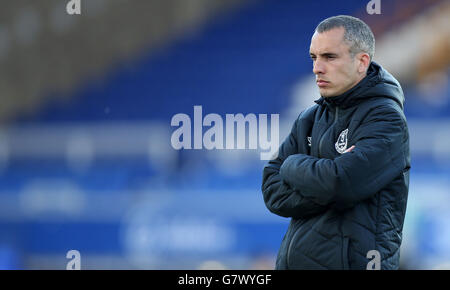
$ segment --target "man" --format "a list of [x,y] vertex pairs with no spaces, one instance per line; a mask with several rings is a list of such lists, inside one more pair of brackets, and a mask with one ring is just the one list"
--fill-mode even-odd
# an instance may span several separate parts
[[313,70],[321,96],[315,105],[302,112],[294,123],[291,133],[280,147],[277,158],[268,162],[263,171],[262,191],[266,206],[272,212],[278,215],[291,218],[290,224],[281,244],[276,263],[276,269],[365,269],[369,268],[398,269],[403,225],[407,202],[410,163],[409,136],[403,109],[404,96],[400,85],[394,77],[372,60],[374,53],[375,39],[369,27],[359,19],[349,16],[335,16],[322,21],[317,27],[311,41],[310,53],[313,63]]

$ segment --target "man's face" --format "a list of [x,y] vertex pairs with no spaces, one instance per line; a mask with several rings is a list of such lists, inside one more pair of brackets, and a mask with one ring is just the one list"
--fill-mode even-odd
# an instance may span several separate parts
[[343,27],[339,27],[321,33],[315,32],[312,38],[310,48],[310,55],[313,61],[313,72],[316,76],[316,80],[320,93],[324,97],[331,97],[339,95],[356,85],[364,76],[360,70],[360,62],[357,57],[352,57],[350,53],[350,47],[344,42],[344,33],[345,31]]

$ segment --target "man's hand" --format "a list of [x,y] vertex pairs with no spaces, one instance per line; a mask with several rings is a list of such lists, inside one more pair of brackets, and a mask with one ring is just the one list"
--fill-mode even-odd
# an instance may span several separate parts
[[355,145],[352,145],[351,147],[344,151],[344,153],[347,153],[352,151],[355,147]]

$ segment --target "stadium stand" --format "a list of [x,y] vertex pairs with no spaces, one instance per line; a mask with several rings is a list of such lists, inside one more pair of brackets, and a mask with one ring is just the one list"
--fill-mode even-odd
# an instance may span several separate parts
[[[110,57],[109,63],[92,76],[74,78],[75,89],[45,88],[41,98],[32,109],[22,110],[7,119],[6,125],[0,134],[0,159],[4,165],[0,167],[0,268],[65,268],[65,253],[71,249],[78,249],[85,258],[83,268],[198,268],[204,261],[217,260],[227,268],[242,268],[257,267],[253,262],[268,256],[272,263],[282,235],[287,227],[287,220],[273,216],[264,208],[260,191],[262,161],[255,150],[220,151],[194,150],[175,151],[170,145],[171,119],[177,113],[193,114],[193,105],[201,105],[205,113],[228,114],[279,114],[282,121],[290,124],[293,120],[284,113],[292,104],[292,87],[312,72],[308,52],[310,39],[316,25],[326,17],[338,14],[360,15],[365,6],[359,0],[331,1],[324,5],[324,1],[252,1],[230,10],[220,7],[214,9],[227,11],[208,18],[189,33],[182,33],[168,41],[151,47],[141,39],[131,50],[130,57]],[[437,103],[430,102],[413,79],[403,85],[407,99],[406,111],[408,119],[434,121],[448,118],[450,114],[448,59]],[[397,25],[410,21],[422,13],[426,6],[439,5],[444,1],[398,1],[395,7],[411,7],[406,10],[398,9],[385,17]],[[440,165],[418,148],[416,167],[423,168],[418,173],[450,172],[450,166]],[[389,27],[381,24],[375,31],[380,38],[389,31]],[[416,260],[407,256],[405,267],[421,267]],[[409,248],[429,245],[424,240]],[[99,49],[90,61],[95,63],[95,55],[102,55]],[[441,133],[449,128],[442,125]],[[374,19],[366,16],[368,23]],[[241,210],[237,204],[246,205]]]

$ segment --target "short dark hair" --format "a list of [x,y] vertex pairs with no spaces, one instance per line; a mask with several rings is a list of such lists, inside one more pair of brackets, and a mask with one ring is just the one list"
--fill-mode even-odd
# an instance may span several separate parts
[[373,33],[369,26],[364,22],[358,18],[346,15],[339,15],[328,18],[324,20],[316,27],[315,31],[319,33],[325,32],[335,28],[343,27],[345,29],[344,38],[346,42],[350,47],[350,52],[353,58],[358,52],[364,52],[368,54],[372,61],[375,51],[375,38]]

